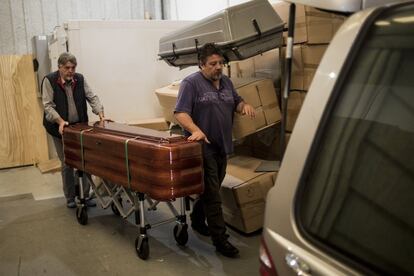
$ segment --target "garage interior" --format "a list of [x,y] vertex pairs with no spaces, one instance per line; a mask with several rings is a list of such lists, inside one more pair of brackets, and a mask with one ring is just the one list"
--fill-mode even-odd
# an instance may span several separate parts
[[[57,59],[60,53],[69,51],[78,58],[77,71],[84,74],[104,105],[106,117],[117,122],[164,132],[183,134],[173,114],[181,79],[198,70],[197,65],[178,69],[169,65],[158,57],[160,39],[169,33],[178,31],[218,11],[247,2],[243,0],[188,1],[184,0],[149,1],[145,0],[65,1],[47,1],[1,0],[1,5],[8,8],[0,15],[0,127],[1,131],[0,176],[0,275],[125,275],[130,274],[167,275],[182,275],[188,273],[199,275],[257,275],[259,271],[259,247],[267,192],[274,185],[284,145],[288,142],[297,117],[317,67],[331,39],[344,20],[344,16],[296,4],[296,30],[293,49],[292,72],[285,130],[281,133],[281,93],[283,85],[287,33],[283,34],[280,46],[245,59],[229,62],[223,71],[232,81],[238,93],[255,108],[257,115],[253,123],[242,116],[234,117],[233,138],[235,153],[229,158],[226,177],[221,188],[223,211],[231,242],[240,249],[240,258],[230,259],[217,253],[209,238],[196,233],[189,227],[188,231],[189,239],[186,246],[178,246],[173,235],[174,224],[166,224],[149,230],[150,257],[147,261],[138,258],[134,249],[134,243],[139,230],[132,215],[123,220],[109,208],[88,208],[88,224],[83,226],[77,222],[75,210],[66,208],[62,188],[60,165],[51,139],[42,126],[43,112],[40,87],[44,75],[57,69]],[[268,1],[286,26],[290,5],[282,1]],[[162,202],[155,212],[149,212],[149,221],[165,220],[171,216],[169,208]],[[98,119],[90,111],[90,118]],[[173,201],[177,209],[180,201]]]

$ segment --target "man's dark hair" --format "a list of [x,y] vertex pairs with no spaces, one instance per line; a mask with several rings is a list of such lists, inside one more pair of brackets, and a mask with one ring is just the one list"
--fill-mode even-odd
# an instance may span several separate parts
[[222,57],[223,57],[223,53],[216,47],[214,43],[205,43],[199,50],[199,67],[200,67],[206,63],[208,57],[214,55],[218,55]]

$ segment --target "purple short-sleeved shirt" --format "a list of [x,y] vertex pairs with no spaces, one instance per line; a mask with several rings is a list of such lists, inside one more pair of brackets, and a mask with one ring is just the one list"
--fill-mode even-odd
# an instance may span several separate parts
[[[237,106],[242,100],[235,90],[231,81],[227,76],[223,75],[220,81],[219,89],[215,88],[212,82],[206,78],[199,70],[185,78],[181,83],[178,98],[174,112],[184,112],[190,115],[194,123],[204,132],[211,144],[204,143],[204,155],[210,155],[214,153],[225,154],[229,154],[233,152],[232,134],[232,128],[234,113]],[[186,131],[188,137],[190,133]]]

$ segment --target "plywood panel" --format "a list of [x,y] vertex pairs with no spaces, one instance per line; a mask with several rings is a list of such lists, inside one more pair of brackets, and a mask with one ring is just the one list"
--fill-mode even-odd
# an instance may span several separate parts
[[35,80],[31,55],[19,56],[9,55],[7,56],[0,56],[0,168],[18,166],[32,164],[48,160],[48,152],[46,134],[42,125],[42,113],[39,100],[37,96]]

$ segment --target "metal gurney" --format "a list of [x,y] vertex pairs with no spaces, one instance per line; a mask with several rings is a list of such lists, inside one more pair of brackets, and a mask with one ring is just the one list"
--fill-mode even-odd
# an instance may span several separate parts
[[[135,247],[139,257],[146,260],[149,255],[149,248],[147,230],[152,227],[175,221],[174,236],[178,244],[185,245],[188,239],[186,216],[186,205],[185,197],[192,194],[199,194],[203,192],[201,144],[194,142],[187,142],[184,137],[176,135],[171,136],[167,133],[110,122],[105,122],[101,124],[77,124],[67,127],[63,136],[65,159],[65,163],[77,169],[80,176],[85,172],[99,201],[103,208],[111,207],[114,212],[125,218],[134,213],[139,229],[139,234],[135,242]],[[164,200],[175,217],[151,225],[146,222],[144,204],[145,200],[149,205],[148,210],[155,210],[158,204]],[[80,177],[80,200],[76,213],[79,224],[87,224],[88,218],[83,189],[82,177]],[[101,185],[97,185],[91,180],[90,173],[104,179]],[[180,199],[180,212],[176,210],[171,202]],[[131,206],[124,208],[122,199],[127,201]]]

